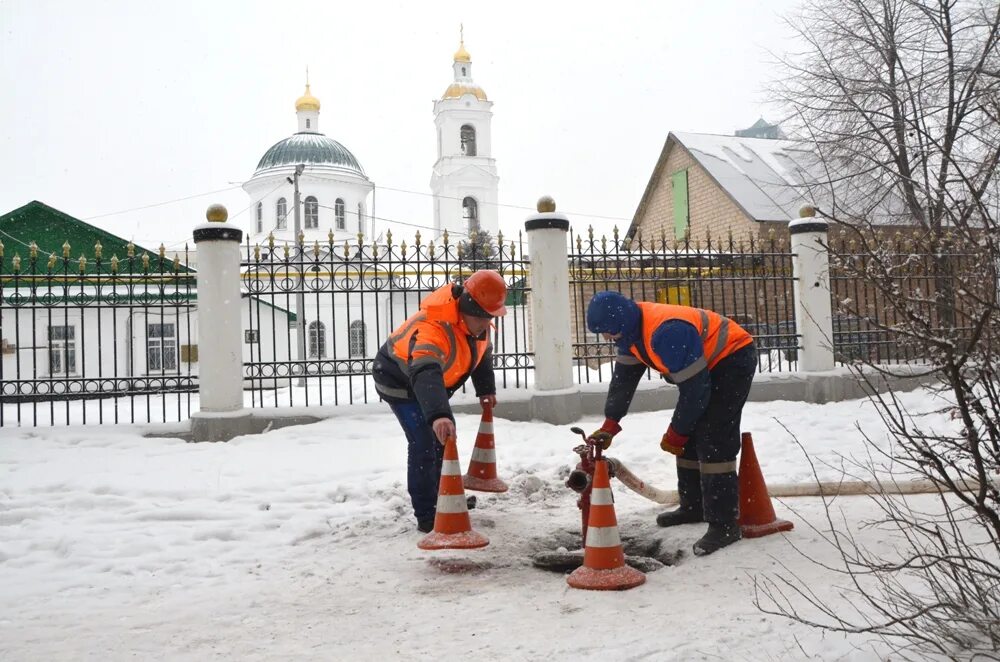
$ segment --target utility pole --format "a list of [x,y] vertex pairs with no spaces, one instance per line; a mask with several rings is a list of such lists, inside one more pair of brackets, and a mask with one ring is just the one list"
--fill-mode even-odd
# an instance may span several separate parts
[[294,192],[293,197],[294,217],[294,245],[298,248],[294,252],[299,262],[299,282],[297,290],[296,301],[297,360],[300,373],[298,385],[304,387],[306,383],[305,376],[305,367],[306,329],[304,315],[304,258],[303,243],[299,241],[302,230],[301,221],[299,178],[304,170],[304,164],[297,164],[292,177],[285,179],[293,184]]

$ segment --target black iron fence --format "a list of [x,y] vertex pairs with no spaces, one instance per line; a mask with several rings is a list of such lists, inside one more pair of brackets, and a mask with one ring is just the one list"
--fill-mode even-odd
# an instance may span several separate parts
[[272,238],[265,246],[245,244],[242,264],[244,291],[259,304],[248,307],[245,325],[245,383],[249,391],[249,407],[301,406],[378,401],[371,379],[373,357],[390,333],[419,308],[420,300],[444,284],[459,281],[480,268],[500,271],[508,283],[507,316],[498,318],[493,332],[494,366],[499,388],[525,388],[533,382],[533,355],[529,335],[527,261],[522,236],[511,242],[500,235],[494,241],[486,232],[455,245],[445,234],[439,243],[423,243],[418,232],[413,243],[394,243],[390,232],[384,242],[366,244],[361,239],[336,242],[331,232],[326,240],[277,245]]
[[611,238],[595,236],[591,230],[584,234],[571,234],[571,295],[573,299],[572,323],[577,377],[579,382],[604,381],[610,377],[614,346],[586,329],[586,308],[595,292],[614,289],[634,299],[686,305],[713,310],[736,321],[754,336],[759,355],[758,362],[760,371],[794,370],[799,339],[796,332],[792,259],[787,240],[776,236],[761,240],[735,241],[731,236],[722,241],[693,242],[689,239],[674,242],[663,236],[655,240],[638,236],[630,241],[621,238],[616,230]]
[[35,243],[6,250],[0,247],[0,426],[172,421],[188,419],[198,386],[196,331],[194,315],[195,277],[179,254],[169,259],[162,247],[157,255],[139,254],[131,243],[123,256],[104,257],[100,242],[73,259],[70,243],[63,244],[61,257],[42,254]]
[[829,246],[835,358],[840,363],[862,362],[879,364],[933,361],[934,339],[949,339],[956,349],[973,340],[983,307],[995,305],[997,286],[997,267],[990,254],[974,237],[964,239],[943,234],[934,240],[932,235],[908,227],[907,233],[898,232],[873,236],[845,230],[832,233]]

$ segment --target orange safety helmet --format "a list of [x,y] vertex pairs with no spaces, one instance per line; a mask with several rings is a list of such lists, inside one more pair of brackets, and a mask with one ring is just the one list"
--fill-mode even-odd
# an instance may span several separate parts
[[507,293],[507,286],[502,276],[494,270],[481,270],[472,274],[463,284],[464,289],[481,308],[492,316],[496,317],[505,315],[506,309],[504,305]]

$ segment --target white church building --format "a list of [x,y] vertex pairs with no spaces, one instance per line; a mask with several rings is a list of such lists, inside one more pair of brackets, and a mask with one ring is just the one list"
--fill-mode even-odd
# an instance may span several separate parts
[[[309,254],[316,242],[325,254],[331,231],[335,238],[335,260],[322,259],[321,264],[334,265],[333,273],[317,272],[309,275],[332,284],[321,297],[307,291],[304,297],[291,296],[290,318],[294,318],[292,337],[303,334],[307,342],[292,341],[305,352],[300,358],[294,349],[290,358],[309,360],[355,360],[373,357],[380,341],[418,307],[421,293],[377,293],[369,291],[362,296],[342,286],[344,273],[336,266],[346,239],[355,247],[359,238],[367,247],[389,229],[370,213],[375,187],[356,156],[342,143],[320,132],[321,101],[313,95],[307,80],[304,94],[295,101],[297,131],[268,148],[243,188],[252,200],[250,222],[241,223],[251,245],[268,246],[272,241],[277,248],[270,261],[281,261],[283,245],[295,244],[297,228]],[[433,194],[433,232],[423,232],[424,240],[437,239],[446,231],[456,237],[465,237],[472,231],[486,230],[495,238],[498,230],[496,165],[491,153],[491,103],[472,77],[472,61],[462,39],[453,59],[453,81],[432,105],[437,135],[437,156],[430,181]],[[246,277],[266,281],[274,269],[256,271],[248,268]],[[300,202],[298,228],[295,220],[296,170]],[[354,370],[357,366],[344,365],[340,368]],[[284,315],[276,305],[274,315]]]

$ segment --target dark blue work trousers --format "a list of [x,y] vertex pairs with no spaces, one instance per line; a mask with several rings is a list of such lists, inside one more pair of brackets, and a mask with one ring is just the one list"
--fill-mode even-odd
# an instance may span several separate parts
[[415,400],[399,403],[389,403],[406,436],[408,444],[407,455],[407,485],[415,515],[418,520],[433,518],[435,514],[443,457],[443,445],[438,442],[431,426],[425,419],[419,404]]

